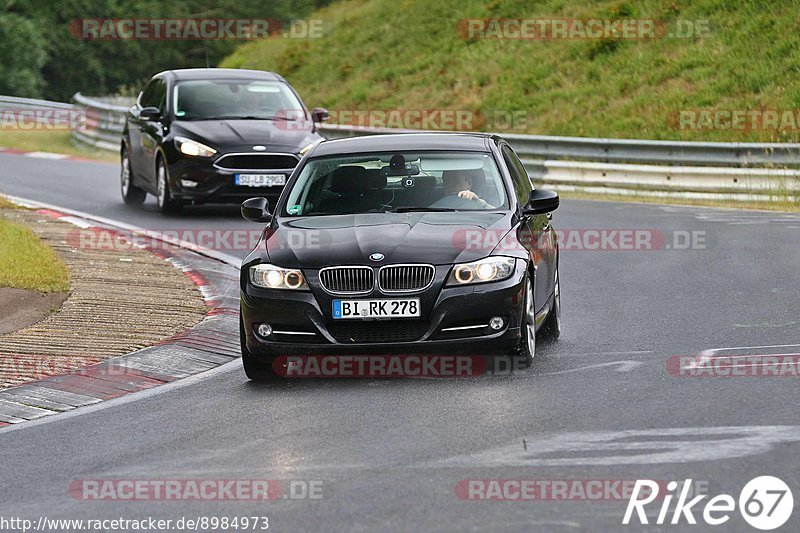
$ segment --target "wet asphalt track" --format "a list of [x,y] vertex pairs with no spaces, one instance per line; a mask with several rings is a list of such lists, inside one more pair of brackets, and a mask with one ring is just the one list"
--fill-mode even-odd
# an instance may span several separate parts
[[[90,412],[0,433],[0,517],[120,518],[226,516],[268,516],[273,531],[475,530],[524,531],[619,530],[626,503],[617,501],[464,501],[454,489],[461,479],[623,480],[639,478],[704,481],[712,492],[737,495],[746,482],[757,475],[777,475],[791,486],[800,502],[800,429],[798,377],[755,377],[705,378],[672,376],[667,370],[668,357],[724,348],[745,347],[739,354],[797,353],[800,342],[800,215],[566,200],[553,219],[558,230],[633,229],[705,233],[705,249],[638,251],[564,250],[561,265],[565,334],[554,344],[540,344],[533,369],[507,377],[454,380],[314,380],[262,386],[248,382],[236,363],[182,384],[135,396]],[[152,198],[142,209],[124,206],[119,197],[115,164],[45,160],[0,153],[0,191],[155,229],[252,229],[238,215],[237,206],[193,208],[174,218],[157,215]],[[69,496],[69,484],[80,479],[256,479],[322,483],[321,500],[230,501],[85,501]],[[723,530],[751,531],[737,512]],[[797,506],[786,531],[798,530],[800,515]],[[685,521],[679,526],[661,526],[658,530],[687,530]],[[652,522],[659,507],[649,507]]]

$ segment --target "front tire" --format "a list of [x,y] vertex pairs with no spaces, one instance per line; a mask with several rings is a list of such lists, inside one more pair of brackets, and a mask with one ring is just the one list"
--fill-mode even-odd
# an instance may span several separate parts
[[121,153],[121,162],[120,181],[121,193],[124,203],[130,205],[141,205],[145,200],[147,193],[142,189],[133,185],[133,175],[127,148],[123,147]]
[[165,162],[163,158],[159,157],[157,161],[157,203],[159,210],[162,214],[167,214],[176,212],[180,210],[183,205],[178,201],[173,199],[169,185],[168,170]]
[[561,312],[560,291],[560,284],[558,270],[556,270],[554,290],[553,303],[550,311],[540,331],[540,335],[543,340],[550,341],[554,341],[560,337],[562,330]]
[[532,364],[535,353],[536,339],[535,307],[534,303],[533,286],[529,275],[525,283],[525,298],[523,316],[523,320],[520,343],[515,355],[518,362],[518,368],[529,368]]

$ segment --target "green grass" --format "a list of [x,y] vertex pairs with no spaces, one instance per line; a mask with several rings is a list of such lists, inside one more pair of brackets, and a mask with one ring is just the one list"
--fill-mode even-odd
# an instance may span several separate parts
[[13,209],[17,207],[2,196],[0,196],[0,209]]
[[669,205],[708,206],[720,208],[743,210],[790,212],[800,212],[800,204],[789,201],[766,202],[760,201],[748,201],[689,199],[677,197],[659,197],[636,195],[629,195],[594,193],[588,193],[580,191],[559,191],[559,196],[563,199],[579,199],[629,203],[639,203]]
[[66,265],[61,261],[53,250],[40,241],[38,237],[27,228],[0,218],[0,287],[6,287],[33,290],[44,292],[63,292],[69,290],[69,275]]
[[37,130],[25,131],[4,129],[0,128],[0,147],[5,147],[28,151],[40,151],[57,153],[97,160],[115,162],[119,162],[119,155],[116,153],[75,144],[72,140],[70,132],[61,130]]
[[[800,108],[800,84],[794,83],[800,73],[800,25],[797,1],[655,0],[627,1],[530,0],[340,0],[308,17],[323,20],[325,37],[305,40],[273,38],[245,44],[223,61],[222,66],[273,70],[285,76],[299,91],[310,106],[324,106],[332,110],[421,109],[467,110],[476,114],[472,129],[500,130],[499,117],[508,112],[522,112],[526,120],[513,122],[511,130],[521,133],[578,136],[691,140],[800,142],[800,125],[792,131],[687,130],[676,127],[680,110],[790,110]],[[455,26],[461,18],[653,18],[674,29],[679,20],[709,20],[709,33],[706,37],[641,40],[467,40],[459,37]]]

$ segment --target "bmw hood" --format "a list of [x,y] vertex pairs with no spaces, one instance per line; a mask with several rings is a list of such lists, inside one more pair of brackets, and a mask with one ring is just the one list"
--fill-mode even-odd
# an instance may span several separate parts
[[336,265],[370,265],[379,266],[396,263],[426,263],[438,265],[472,261],[488,256],[495,246],[511,229],[513,215],[506,213],[465,212],[376,213],[306,217],[294,219],[282,218],[267,230],[264,243],[271,263],[287,268],[319,268]]

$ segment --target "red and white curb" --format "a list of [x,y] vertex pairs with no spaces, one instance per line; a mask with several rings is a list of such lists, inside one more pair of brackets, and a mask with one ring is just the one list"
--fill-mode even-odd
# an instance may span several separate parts
[[64,374],[56,375],[0,391],[0,427],[13,425],[136,393],[207,371],[234,360],[240,356],[238,325],[238,258],[212,250],[202,249],[193,244],[159,238],[158,233],[87,214],[8,196],[10,201],[36,210],[41,214],[87,229],[113,232],[119,230],[143,234],[171,245],[152,248],[137,242],[137,245],[168,261],[193,281],[203,296],[207,310],[205,318],[192,328],[150,347]]

